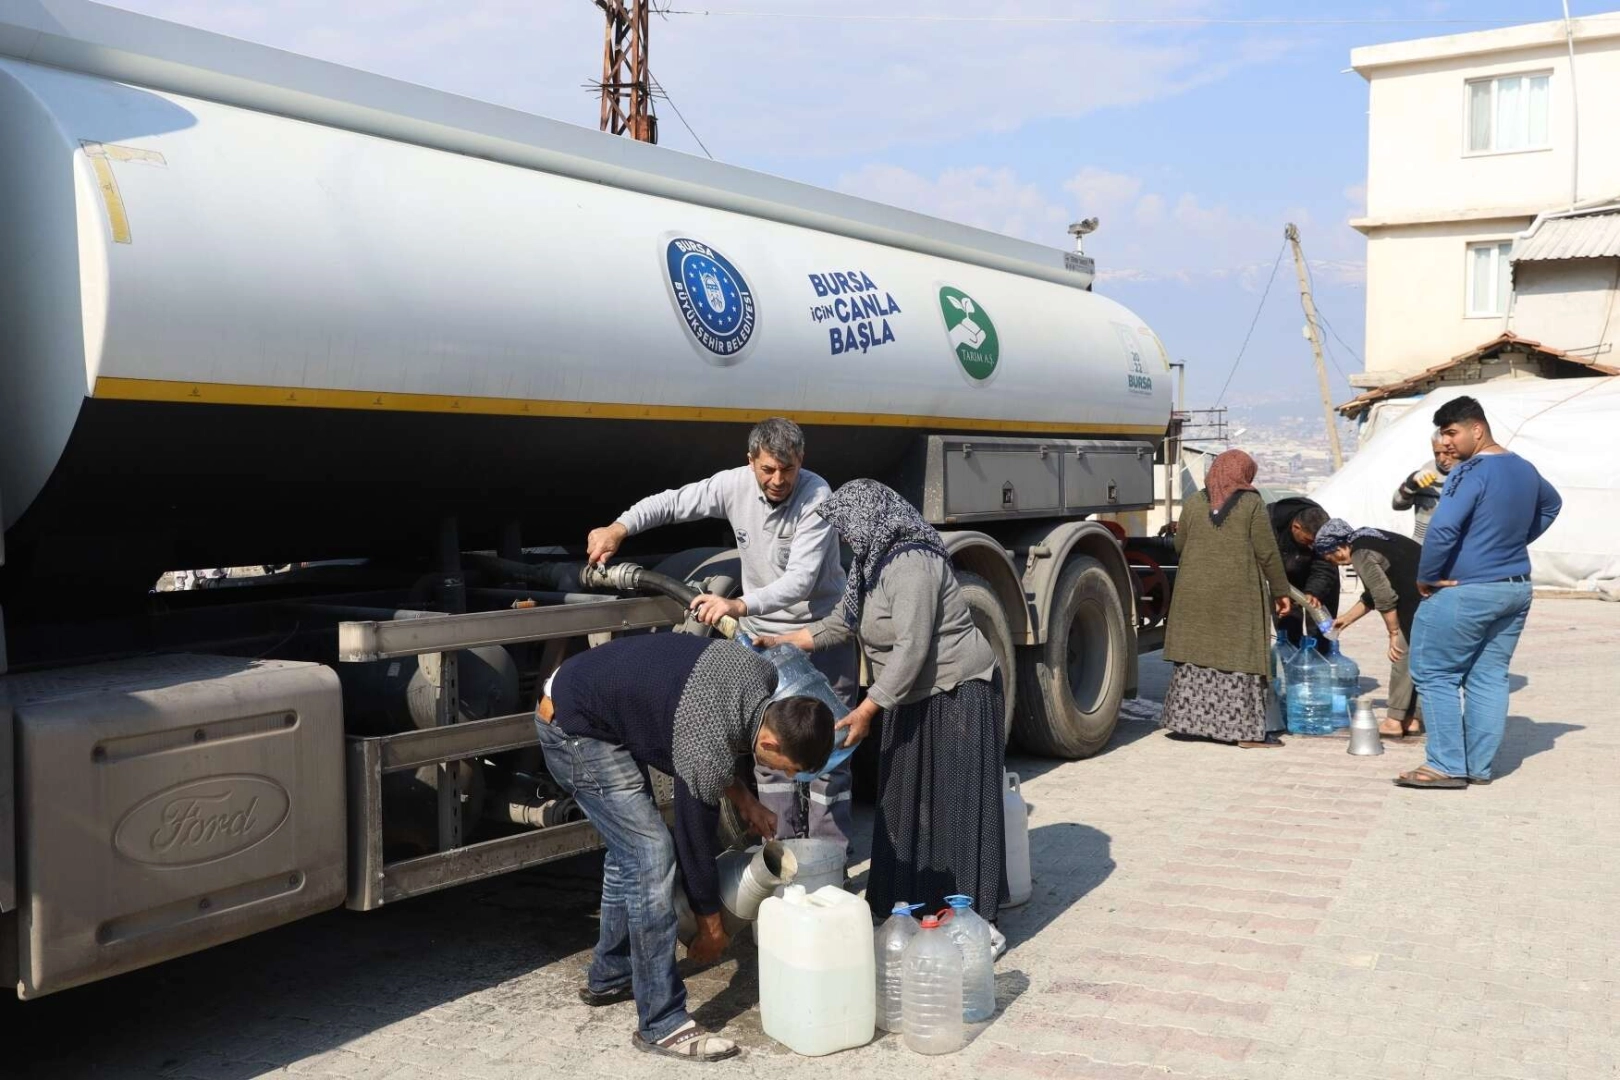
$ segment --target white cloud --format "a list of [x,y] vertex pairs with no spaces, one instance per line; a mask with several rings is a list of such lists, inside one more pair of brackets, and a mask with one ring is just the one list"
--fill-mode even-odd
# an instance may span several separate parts
[[1317,228],[1309,211],[1296,207],[1275,221],[1262,220],[1189,192],[1151,191],[1144,178],[1087,166],[1060,185],[1062,194],[1050,194],[1039,185],[1021,180],[1011,169],[986,166],[947,169],[934,179],[894,165],[871,165],[838,178],[841,190],[920,212],[1056,246],[1065,244],[1064,226],[1081,216],[1099,216],[1102,227],[1086,239],[1086,249],[1097,261],[1100,281],[1140,281],[1227,278],[1250,292],[1263,288],[1283,237],[1283,225],[1290,219],[1300,224],[1308,252],[1322,256],[1311,260],[1312,272],[1337,285],[1364,280],[1364,266],[1353,249],[1356,241],[1343,227]]
[[[1035,0],[935,0],[926,14],[1006,17],[1015,21],[961,23],[922,19],[868,22],[792,18],[664,17],[652,22],[651,68],[699,133],[720,157],[856,154],[907,142],[945,141],[1174,96],[1223,78],[1236,68],[1270,59],[1290,46],[1261,38],[1217,41],[1206,29],[1016,22],[1018,16],[1054,14],[1053,5]],[[602,16],[585,1],[468,0],[356,0],[338,5],[319,0],[116,0],[119,6],[583,124],[594,125],[597,107],[582,84],[600,75]],[[1220,0],[1090,0],[1080,11],[1092,17],[1195,15],[1219,10]],[[785,15],[871,14],[866,0],[786,0],[752,7]],[[660,109],[667,143],[692,146],[672,108]]]

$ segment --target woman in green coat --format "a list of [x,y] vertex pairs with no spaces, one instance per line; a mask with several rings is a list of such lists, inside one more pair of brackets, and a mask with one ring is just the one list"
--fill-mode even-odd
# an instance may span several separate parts
[[1291,611],[1286,574],[1263,501],[1252,484],[1258,469],[1250,455],[1233,449],[1218,456],[1208,471],[1206,489],[1187,500],[1177,529],[1176,544],[1180,557],[1167,627],[1164,657],[1176,665],[1165,699],[1161,723],[1169,732],[1205,737],[1247,748],[1279,746],[1266,735],[1266,674],[1269,668],[1270,620],[1267,615],[1267,589],[1279,617]]

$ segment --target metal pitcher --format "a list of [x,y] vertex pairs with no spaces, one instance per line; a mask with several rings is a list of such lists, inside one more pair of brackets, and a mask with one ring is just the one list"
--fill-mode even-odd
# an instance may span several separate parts
[[[797,858],[781,841],[772,840],[760,847],[723,852],[717,859],[722,907],[722,924],[728,936],[732,937],[757,918],[760,905],[779,887],[792,883],[798,872]],[[673,893],[678,923],[678,938],[687,945],[696,937],[697,923],[683,888],[678,882]]]
[[1383,754],[1384,750],[1377,720],[1370,705],[1360,705],[1350,724],[1348,754],[1360,756],[1373,756]]

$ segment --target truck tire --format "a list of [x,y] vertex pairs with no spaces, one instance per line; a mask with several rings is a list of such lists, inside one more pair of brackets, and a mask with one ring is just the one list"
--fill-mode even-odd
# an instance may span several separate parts
[[1001,671],[1005,702],[1003,725],[1003,740],[1004,746],[1012,731],[1018,694],[1017,655],[1012,636],[1010,621],[990,583],[982,577],[973,573],[957,571],[957,580],[972,615],[974,624],[989,642]]
[[1101,563],[1089,557],[1073,557],[1065,568],[1054,591],[1046,644],[1023,649],[1017,738],[1021,745],[1030,752],[1072,760],[1093,756],[1105,747],[1114,732],[1127,676],[1125,612],[1112,578]]

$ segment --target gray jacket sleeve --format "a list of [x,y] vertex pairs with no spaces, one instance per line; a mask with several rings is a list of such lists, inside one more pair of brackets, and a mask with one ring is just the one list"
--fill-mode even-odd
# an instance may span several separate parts
[[1389,579],[1385,562],[1372,552],[1354,551],[1351,557],[1357,574],[1364,586],[1366,596],[1371,602],[1370,606],[1382,614],[1396,610],[1399,604],[1399,596]]
[[632,536],[660,526],[710,518],[728,517],[728,472],[722,472],[703,480],[674,489],[667,490],[640,500],[617,519]]
[[924,555],[900,555],[879,579],[867,602],[885,604],[896,628],[896,640],[875,683],[869,688],[868,695],[883,709],[893,709],[909,695],[926,665],[935,644],[939,622],[940,579],[927,571],[935,568],[949,572],[944,560]]
[[807,628],[812,636],[815,651],[820,651],[844,645],[855,637],[855,633],[848,625],[843,616],[841,606],[826,617]]

